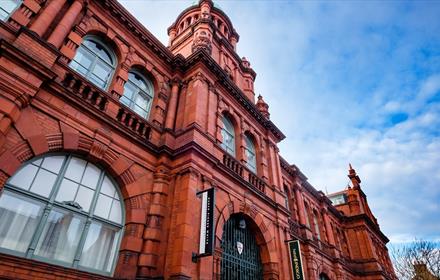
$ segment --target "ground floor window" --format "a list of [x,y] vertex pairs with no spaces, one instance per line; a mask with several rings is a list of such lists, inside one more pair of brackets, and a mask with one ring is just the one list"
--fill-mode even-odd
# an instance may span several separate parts
[[83,159],[70,155],[50,155],[29,161],[20,168],[8,181],[0,198],[0,251],[24,257],[88,271],[111,275],[113,271],[122,232],[123,218],[123,208],[120,194],[116,185],[103,169]]

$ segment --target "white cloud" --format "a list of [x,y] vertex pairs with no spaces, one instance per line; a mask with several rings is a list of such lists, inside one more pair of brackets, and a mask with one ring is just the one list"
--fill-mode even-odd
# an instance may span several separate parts
[[[279,145],[283,157],[296,164],[317,188],[331,192],[343,189],[347,184],[347,166],[350,161],[359,174],[370,205],[383,230],[394,242],[413,240],[415,236],[434,238],[440,237],[440,186],[440,101],[436,101],[440,88],[440,23],[438,19],[440,4],[431,2],[427,5],[403,2],[378,3],[263,1],[219,1],[224,11],[228,14],[241,37],[238,46],[238,55],[247,57],[257,74],[256,93],[261,93],[270,106],[271,118],[288,137]],[[167,43],[166,29],[183,9],[190,5],[192,1],[127,1],[120,1],[154,34],[165,44]],[[409,118],[393,122],[392,115],[403,113]]]

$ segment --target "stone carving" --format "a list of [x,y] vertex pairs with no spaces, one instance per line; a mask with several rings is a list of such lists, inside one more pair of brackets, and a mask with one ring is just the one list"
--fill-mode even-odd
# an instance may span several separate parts
[[212,51],[211,39],[209,35],[206,31],[200,31],[195,34],[192,46],[192,52],[194,52],[200,49],[205,49],[203,50],[207,51],[210,55]]

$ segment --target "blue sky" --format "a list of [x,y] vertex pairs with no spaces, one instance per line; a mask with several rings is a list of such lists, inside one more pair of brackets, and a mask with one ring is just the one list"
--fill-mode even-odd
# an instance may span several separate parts
[[[229,16],[240,37],[238,55],[247,57],[257,74],[255,92],[262,95],[270,106],[271,119],[288,137],[279,145],[282,156],[299,167],[316,188],[331,193],[345,188],[348,182],[347,173],[348,162],[352,163],[362,180],[362,187],[384,233],[395,243],[411,241],[416,237],[440,241],[440,19],[440,1],[323,1],[216,1]],[[194,1],[179,0],[173,1],[126,0],[120,2],[161,41],[166,45],[168,41],[166,30],[182,10]]]

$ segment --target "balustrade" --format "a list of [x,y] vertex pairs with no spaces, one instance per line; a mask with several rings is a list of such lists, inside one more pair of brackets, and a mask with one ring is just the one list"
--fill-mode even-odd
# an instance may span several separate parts
[[94,86],[89,82],[78,76],[76,76],[71,73],[66,73],[66,74],[62,83],[68,90],[88,103],[102,111],[105,111],[108,103],[108,99],[106,96],[106,94]]
[[118,111],[116,118],[117,120],[133,131],[139,136],[147,140],[150,138],[151,127],[149,123],[144,119],[133,112],[129,109],[122,106],[121,106]]

